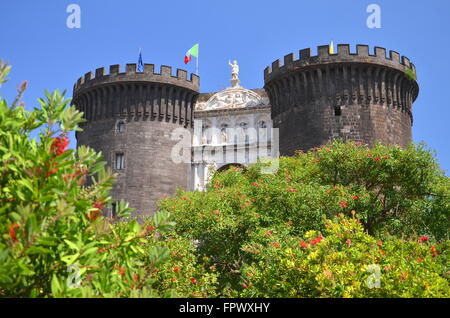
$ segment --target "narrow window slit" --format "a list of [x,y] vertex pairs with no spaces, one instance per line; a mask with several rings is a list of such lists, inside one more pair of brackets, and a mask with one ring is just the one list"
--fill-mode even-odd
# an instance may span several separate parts
[[341,116],[342,112],[341,108],[340,106],[336,106],[334,109],[335,116]]

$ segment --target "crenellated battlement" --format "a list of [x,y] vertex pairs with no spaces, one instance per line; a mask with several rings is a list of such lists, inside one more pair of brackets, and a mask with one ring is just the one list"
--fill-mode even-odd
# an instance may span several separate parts
[[418,95],[419,87],[416,80],[416,69],[409,59],[392,50],[387,54],[386,48],[376,47],[370,52],[368,45],[357,45],[354,53],[350,51],[350,44],[339,44],[336,54],[330,54],[328,45],[319,46],[315,56],[310,48],[301,50],[297,60],[292,53],[285,56],[283,61],[277,60],[264,70],[265,89],[267,92],[272,106],[271,111],[274,127],[280,128],[280,150],[282,154],[292,154],[297,149],[305,150],[318,145],[324,144],[337,137],[365,142],[371,144],[377,141],[405,146],[411,141],[411,128],[413,121],[412,106]]
[[94,72],[88,72],[75,83],[73,93],[73,102],[84,114],[87,123],[115,117],[128,117],[139,118],[143,120],[170,121],[188,127],[193,126],[193,109],[199,93],[199,77],[192,73],[189,79],[186,70],[177,69],[176,75],[172,75],[172,67],[161,65],[159,73],[155,72],[155,65],[145,63],[143,72],[136,72],[136,64],[126,64],[125,71],[121,72],[120,65],[111,65],[107,74],[105,67],[98,68]]
[[404,72],[410,69],[416,74],[416,69],[414,64],[410,62],[409,58],[400,55],[398,52],[390,50],[387,57],[387,49],[380,47],[375,47],[371,54],[368,45],[356,45],[356,53],[351,53],[349,44],[337,44],[337,53],[333,54],[329,54],[329,45],[317,46],[317,55],[312,55],[312,48],[303,49],[299,51],[299,58],[295,59],[293,53],[286,55],[283,60],[279,59],[275,61],[269,66],[264,69],[264,78],[267,83],[273,76],[299,68],[308,67],[320,64],[323,65],[339,63],[361,63],[382,65],[399,70]]
[[200,79],[196,74],[191,73],[189,80],[187,71],[180,69],[176,69],[176,75],[172,75],[172,67],[163,65],[160,68],[160,72],[155,72],[155,68],[154,64],[144,64],[144,68],[143,72],[137,72],[137,64],[126,64],[124,73],[120,71],[120,65],[117,64],[109,66],[109,73],[106,73],[106,67],[97,68],[94,72],[87,72],[84,76],[79,78],[73,89],[74,95],[83,90],[94,86],[112,83],[129,82],[151,82],[169,84],[183,87],[195,91],[199,91]]

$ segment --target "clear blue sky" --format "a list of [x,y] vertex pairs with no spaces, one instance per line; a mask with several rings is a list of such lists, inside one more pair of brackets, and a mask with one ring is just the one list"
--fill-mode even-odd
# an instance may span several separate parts
[[[24,80],[29,80],[29,87],[24,98],[28,109],[37,105],[36,98],[43,96],[43,90],[66,89],[71,97],[74,82],[85,73],[99,67],[114,64],[137,63],[139,46],[143,49],[144,63],[164,64],[194,72],[195,64],[183,65],[184,54],[195,43],[200,43],[200,72],[202,92],[215,91],[226,88],[230,75],[228,59],[237,59],[241,68],[240,75],[242,85],[248,88],[263,87],[263,71],[273,60],[300,49],[329,43],[332,38],[335,43],[364,44],[386,47],[410,58],[417,65],[420,93],[413,110],[414,116],[413,136],[415,142],[424,141],[435,151],[443,169],[450,175],[450,110],[448,99],[450,88],[450,0],[419,1],[405,0],[334,0],[295,1],[207,0],[162,1],[152,0],[41,0],[0,0],[0,58],[11,63],[13,68],[9,83],[1,89],[0,94],[11,101],[14,95],[16,86]],[[367,6],[376,2],[381,8],[382,29],[370,29],[366,26]],[[81,29],[68,29],[66,8],[71,2],[81,6]]]

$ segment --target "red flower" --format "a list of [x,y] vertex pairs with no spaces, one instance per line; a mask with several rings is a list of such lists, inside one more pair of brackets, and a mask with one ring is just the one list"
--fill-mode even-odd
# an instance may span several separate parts
[[138,278],[136,274],[133,274],[133,281],[136,282],[138,281]]
[[382,158],[387,159],[389,159],[389,157],[390,156],[386,155]]
[[118,274],[122,276],[125,274],[125,267],[121,267],[118,271]]
[[101,216],[101,212],[98,210],[96,211],[91,211],[87,214],[87,218],[92,222],[99,218]]
[[93,207],[99,209],[97,210],[102,210],[104,207],[102,203],[103,202],[94,202],[93,205]]
[[105,250],[101,248],[99,248],[97,252],[99,253],[103,253]]
[[419,261],[420,263],[424,260],[423,259],[419,257],[418,259],[418,263]]
[[303,241],[299,241],[301,242],[299,243],[301,248],[307,248],[310,246],[302,240]]
[[51,151],[57,156],[58,156],[65,152],[69,143],[69,139],[68,138],[65,134],[61,134],[61,135],[55,138],[52,143],[51,147]]
[[349,247],[352,243],[350,239],[347,239],[346,242],[346,243]]
[[312,245],[316,245],[316,244],[320,243],[320,242],[323,238],[319,233],[318,237],[312,240],[310,240],[310,244]]
[[219,211],[218,210],[214,210],[214,212],[212,212],[216,215],[219,215]]
[[382,240],[380,240],[376,245],[379,247],[383,246],[382,245]]
[[196,284],[197,282],[198,281],[194,278],[190,278],[190,280],[192,284]]
[[354,196],[353,197],[354,200],[358,200],[360,198],[356,195]]
[[53,163],[52,166],[53,169],[50,169],[50,165],[48,163],[48,168],[49,170],[46,175],[48,177],[57,172],[58,168],[57,170],[57,163]]
[[343,200],[339,203],[344,209],[347,208],[346,202]]
[[375,159],[376,161],[380,161],[381,160],[380,157],[376,157]]
[[290,227],[290,225],[291,227],[293,223],[292,222],[292,221],[290,221],[285,224]]
[[20,228],[20,225],[16,223],[12,224],[9,228],[9,233],[11,238],[13,242],[17,242],[18,240],[15,232],[15,228]]
[[433,255],[433,257],[437,257],[438,255],[437,251],[436,250],[435,246],[431,246],[431,250]]
[[290,187],[288,189],[289,192],[297,192],[297,189]]
[[259,184],[255,182],[253,182],[252,185],[256,187],[259,187]]
[[267,230],[264,234],[265,237],[270,236],[272,234],[273,234],[274,231],[272,230],[268,231]]
[[272,244],[275,248],[279,248],[280,247],[280,243],[278,242],[273,242]]
[[245,283],[244,282],[243,287],[244,289],[248,288],[247,284]]
[[146,229],[147,232],[151,232],[157,228],[154,226],[148,226]]
[[177,271],[178,273],[180,269],[178,267],[174,267],[173,270],[173,271],[177,273]]
[[429,240],[428,236],[421,236],[420,239],[420,241],[425,242],[423,241],[428,241]]

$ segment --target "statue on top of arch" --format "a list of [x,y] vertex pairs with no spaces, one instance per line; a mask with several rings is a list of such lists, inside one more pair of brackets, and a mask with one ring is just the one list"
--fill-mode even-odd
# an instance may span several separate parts
[[239,87],[239,85],[240,81],[238,76],[239,72],[239,67],[236,60],[234,60],[232,64],[230,60],[229,63],[230,67],[231,65],[232,71],[232,76],[231,81],[232,87]]

